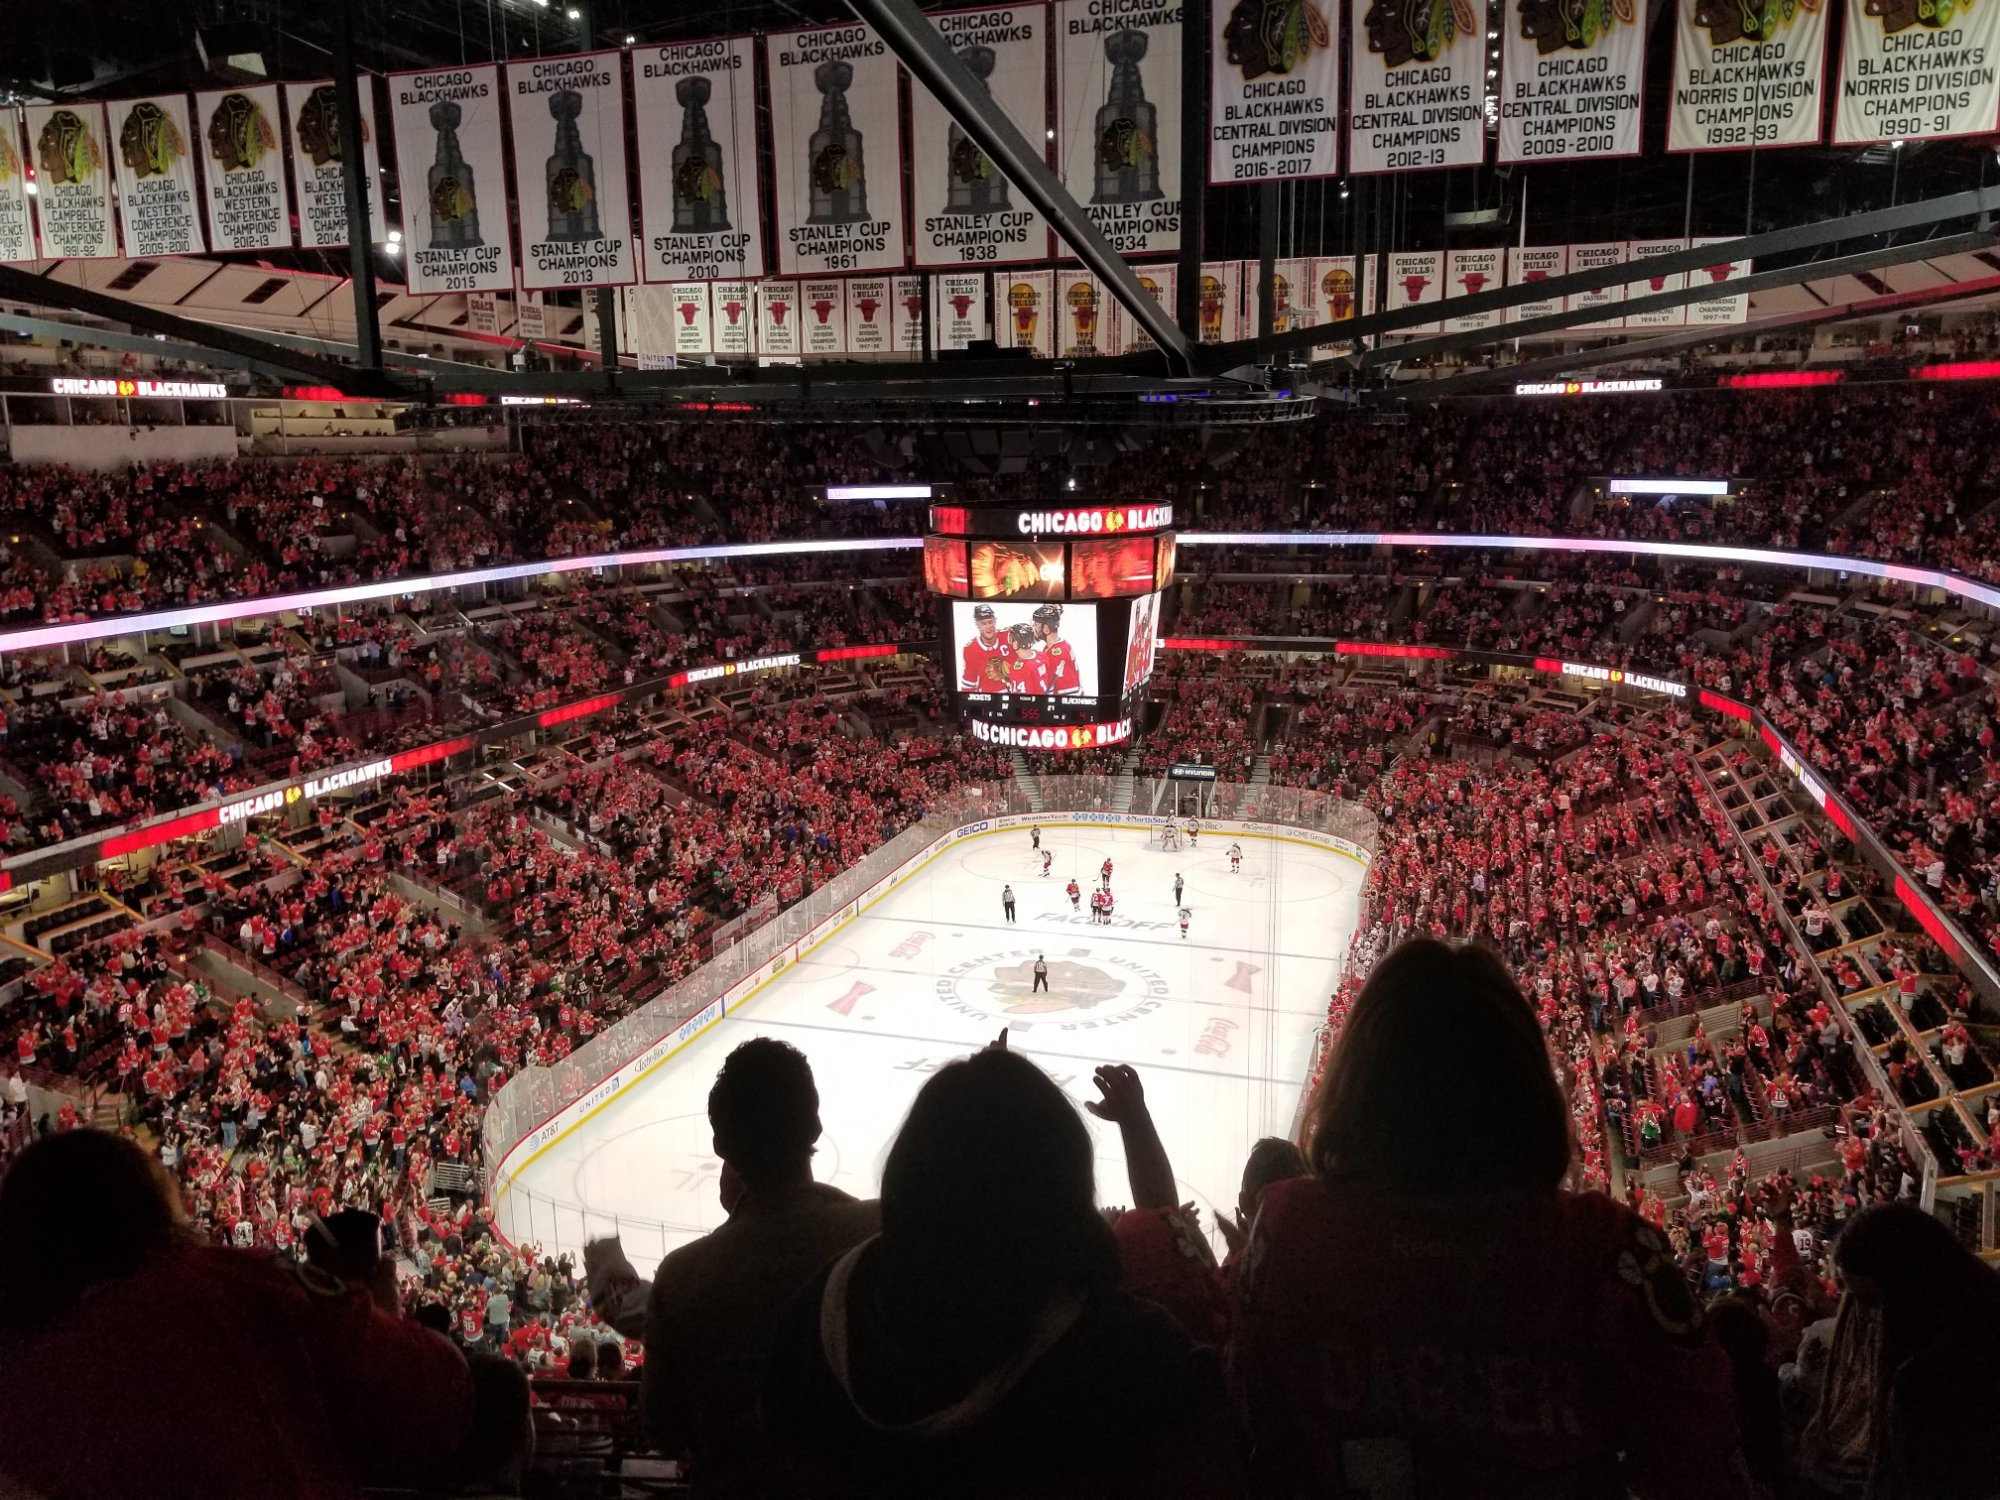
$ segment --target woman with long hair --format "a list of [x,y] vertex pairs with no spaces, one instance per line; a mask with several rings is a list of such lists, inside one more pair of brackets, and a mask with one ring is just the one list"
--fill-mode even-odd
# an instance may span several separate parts
[[1254,1487],[1271,1497],[1387,1492],[1420,1500],[1623,1497],[1629,1489],[1648,1500],[1716,1500],[1748,1493],[1736,1447],[1729,1364],[1703,1337],[1696,1304],[1663,1238],[1611,1197],[1565,1191],[1573,1157],[1569,1117],[1536,1016],[1500,961],[1483,950],[1424,940],[1406,943],[1378,963],[1354,1005],[1307,1115],[1309,1176],[1268,1187],[1242,1263],[1234,1364],[1249,1425]]

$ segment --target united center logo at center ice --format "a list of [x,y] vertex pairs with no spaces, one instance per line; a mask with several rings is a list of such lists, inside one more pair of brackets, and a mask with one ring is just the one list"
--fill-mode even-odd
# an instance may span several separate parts
[[[1061,953],[1018,947],[984,956],[947,968],[936,981],[937,996],[950,1010],[983,1021],[1002,1020],[1015,1029],[1027,1030],[1038,1019],[1047,1019],[1063,1030],[1095,1029],[1132,1020],[1159,1010],[1169,989],[1163,976],[1121,955],[1077,947]],[[1033,990],[1033,969],[1038,952],[1048,959],[1049,989],[1044,993]]]

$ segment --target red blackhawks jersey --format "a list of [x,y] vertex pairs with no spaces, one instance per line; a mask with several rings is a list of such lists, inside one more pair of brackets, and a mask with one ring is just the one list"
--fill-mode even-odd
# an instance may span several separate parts
[[1654,1500],[1694,1500],[1747,1493],[1724,1457],[1736,1448],[1729,1365],[1702,1337],[1694,1299],[1662,1235],[1604,1195],[1432,1200],[1384,1197],[1353,1183],[1306,1178],[1269,1188],[1240,1268],[1235,1375],[1258,1442],[1260,1493],[1276,1497],[1393,1495],[1411,1500],[1489,1500],[1526,1494],[1561,1500],[1639,1492]]
[[1040,691],[1057,694],[1077,691],[1082,686],[1073,647],[1066,640],[1046,641],[1039,654],[1045,686]]
[[1000,692],[1009,690],[1013,653],[1011,644],[1004,635],[997,635],[991,647],[976,637],[963,648],[960,688],[970,691]]

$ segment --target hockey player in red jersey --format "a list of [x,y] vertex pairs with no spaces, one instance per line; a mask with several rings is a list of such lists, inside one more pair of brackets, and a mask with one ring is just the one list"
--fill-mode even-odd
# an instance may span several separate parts
[[1036,608],[1032,616],[1034,637],[1040,642],[1040,657],[1047,686],[1044,691],[1058,695],[1076,693],[1081,690],[1081,680],[1073,647],[1060,636],[1062,609],[1060,605],[1049,603]]
[[1030,626],[1018,623],[1008,627],[1010,658],[1008,669],[1009,682],[1005,691],[1026,695],[1041,696],[1049,693],[1047,666],[1040,653],[1036,650],[1034,632]]
[[963,647],[960,689],[968,691],[1004,692],[1009,690],[1010,672],[1013,644],[998,628],[996,612],[990,604],[977,604],[972,611],[979,635]]

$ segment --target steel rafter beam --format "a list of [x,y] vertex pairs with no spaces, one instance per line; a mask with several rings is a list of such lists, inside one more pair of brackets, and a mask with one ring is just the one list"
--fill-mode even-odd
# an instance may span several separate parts
[[[1990,187],[1730,240],[1644,260],[1645,276],[1700,270],[1715,264],[1758,260],[1960,219],[1987,220],[2000,209],[2000,187]],[[1435,320],[1439,304],[1433,302],[1255,339],[1199,347],[1195,362],[1202,371],[1220,371],[1304,352],[1327,343],[1340,343],[1399,331]],[[1634,263],[1629,262],[1450,299],[1454,315],[1471,315],[1619,286],[1636,279]],[[1793,282],[1824,273],[1820,267],[1806,266],[1789,276]]]
[[1145,292],[1137,276],[1103,236],[1043,158],[1039,143],[1032,148],[982,84],[974,77],[912,0],[847,0],[857,15],[876,29],[921,87],[927,87],[971,138],[1039,210],[1058,235],[1157,344],[1174,376],[1188,375],[1193,367],[1187,340],[1169,312]]
[[[1936,256],[1976,252],[2000,244],[2000,231],[1967,232],[1749,275],[1718,284],[1696,285],[1627,299],[1617,307],[1626,315],[1671,309],[1724,296],[1736,296],[1804,282],[1853,275]],[[1392,348],[1379,345],[1357,356],[1362,367],[1428,357],[1506,339],[1561,332],[1601,318],[1606,308],[1569,310],[1492,329],[1411,339]],[[1546,287],[1551,281],[1531,284]]]
[[410,385],[378,371],[367,372],[317,356],[296,352],[271,341],[169,313],[155,307],[26,272],[18,268],[0,265],[0,298],[73,311],[194,346],[234,355],[254,372],[314,384],[334,386],[356,396],[407,397],[415,393]]

